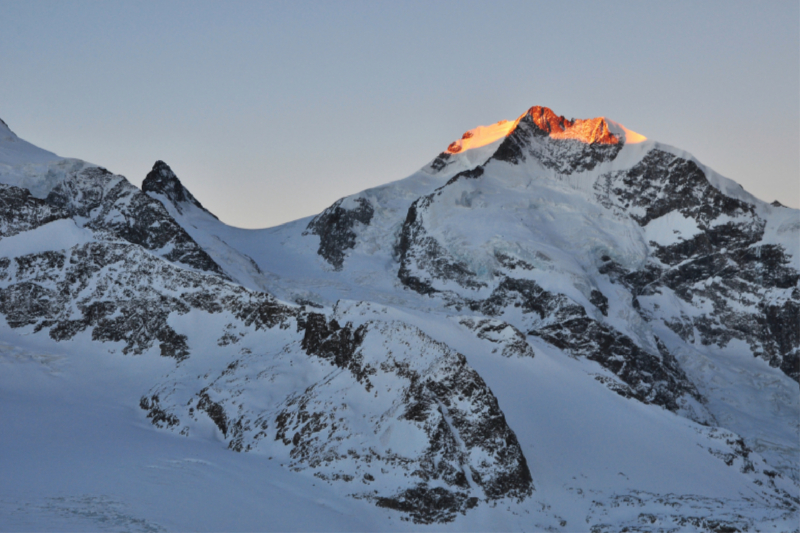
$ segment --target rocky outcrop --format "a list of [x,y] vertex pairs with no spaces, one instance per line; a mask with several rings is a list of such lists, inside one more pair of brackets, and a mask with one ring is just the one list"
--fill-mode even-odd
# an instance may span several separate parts
[[487,318],[479,319],[468,317],[463,317],[458,320],[460,324],[475,332],[476,336],[481,339],[497,345],[491,352],[496,353],[501,349],[500,354],[505,357],[534,357],[534,351],[528,343],[525,335],[512,325],[496,319]]
[[575,139],[587,144],[604,144],[613,145],[618,144],[622,141],[611,132],[607,121],[601,117],[590,119],[577,119],[569,120],[562,116],[557,116],[549,107],[535,106],[528,110],[526,114],[537,128],[553,139]]
[[546,291],[533,281],[505,278],[487,299],[472,303],[471,307],[490,316],[502,316],[510,309],[518,309],[531,318],[525,321],[531,326],[527,334],[539,337],[554,346],[571,355],[595,361],[615,375],[622,383],[611,380],[599,380],[623,396],[662,406],[672,411],[678,411],[690,397],[701,404],[704,400],[680,367],[677,361],[660,342],[655,353],[640,345],[633,339],[609,326],[589,317],[583,307],[574,303],[566,296]]
[[[404,285],[422,294],[432,294],[440,291],[434,287],[434,280],[445,281],[453,281],[466,288],[478,288],[485,285],[475,279],[476,275],[467,265],[455,258],[433,237],[428,235],[424,219],[426,209],[431,205],[435,197],[435,193],[418,199],[410,206],[397,243],[395,247],[395,253],[398,257],[400,265],[398,272],[398,277]],[[452,178],[448,184],[453,182],[463,176],[472,176],[477,172],[461,173]]]
[[438,172],[442,170],[447,167],[449,163],[451,158],[451,154],[445,151],[440,153],[429,165],[430,170],[434,172]]
[[0,237],[9,237],[38,227],[56,220],[69,218],[69,213],[62,209],[32,196],[28,190],[8,185],[0,184]]
[[[712,185],[696,163],[660,150],[652,150],[640,163],[628,171],[608,174],[599,179],[595,188],[598,199],[611,209],[627,214],[644,227],[666,215],[689,221],[696,227],[694,235],[668,243],[650,242],[654,258],[638,272],[620,271],[608,262],[600,269],[614,280],[629,287],[640,305],[639,309],[646,318],[663,315],[664,311],[655,309],[662,294],[675,294],[686,306],[682,313],[664,317],[665,323],[685,340],[724,347],[734,339],[744,340],[756,354],[800,383],[800,337],[797,332],[800,321],[800,272],[791,266],[785,248],[774,244],[761,244],[766,223],[757,214],[753,205],[725,195]],[[714,313],[701,312],[711,304]]]
[[743,201],[725,195],[712,185],[698,165],[694,162],[654,148],[636,165],[629,170],[607,174],[600,178],[595,186],[598,200],[610,207],[621,209],[643,227],[653,220],[671,212],[680,212],[684,217],[693,219],[702,224],[701,229],[707,229],[722,215],[741,220],[740,224],[755,231],[759,230],[759,221],[755,215],[753,206]]
[[227,279],[223,271],[211,258],[168,213],[162,204],[128,182],[124,177],[112,174],[103,168],[89,167],[69,177],[55,186],[46,198],[47,203],[63,210],[81,225],[94,230],[107,231],[120,238],[154,252],[172,262],[184,265],[200,271],[210,272]]
[[318,254],[322,257],[337,270],[341,270],[347,251],[356,245],[356,234],[354,230],[357,224],[369,225],[375,211],[367,198],[357,198],[353,201],[357,206],[349,209],[342,207],[343,199],[338,201],[310,221],[303,235],[313,234],[319,236],[320,240]]
[[614,160],[624,143],[609,131],[608,125],[604,119],[596,119],[571,121],[557,115],[547,108],[537,106],[532,108],[518,120],[516,127],[503,141],[490,159],[518,164],[530,157],[535,159],[548,168],[565,175],[594,169],[599,163]]
[[33,326],[35,332],[46,328],[54,340],[67,340],[88,329],[96,341],[122,343],[122,353],[141,354],[157,344],[161,355],[182,360],[190,354],[187,336],[176,332],[167,322],[171,314],[183,315],[193,310],[215,313],[226,311],[238,316],[248,326],[259,328],[272,327],[294,314],[293,310],[277,303],[267,294],[250,292],[212,275],[195,272],[173,266],[127,243],[93,242],[61,252],[46,252],[18,257],[11,263],[0,262],[0,310],[11,327]]
[[142,184],[142,192],[152,195],[162,195],[170,204],[174,206],[178,213],[183,214],[185,204],[191,204],[215,218],[218,218],[202,206],[202,205],[182,184],[170,167],[161,160],[155,162],[151,170],[145,178]]

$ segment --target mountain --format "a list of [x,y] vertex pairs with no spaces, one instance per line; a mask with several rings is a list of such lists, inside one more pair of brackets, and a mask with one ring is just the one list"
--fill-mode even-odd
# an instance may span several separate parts
[[10,436],[0,443],[4,460],[0,521],[6,529],[420,530],[760,531],[796,530],[800,505],[800,211],[760,201],[681,150],[657,143],[606,118],[568,119],[538,105],[514,120],[472,129],[409,178],[343,198],[316,216],[261,231],[230,228],[201,205],[164,161],[157,161],[140,188],[99,166],[54,155],[21,140],[0,123],[0,355],[3,416]]

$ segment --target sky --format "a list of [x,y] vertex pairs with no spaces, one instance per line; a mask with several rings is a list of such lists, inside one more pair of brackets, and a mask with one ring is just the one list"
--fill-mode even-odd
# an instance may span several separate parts
[[405,177],[429,162],[467,129],[517,117],[533,105],[544,105],[569,118],[608,117],[650,138],[683,149],[762,199],[800,208],[800,1],[563,1],[321,1],[78,1],[0,0],[0,116],[18,136],[63,156],[80,158],[103,166],[139,185],[156,160],[165,160],[198,200],[225,222],[239,227],[264,228],[316,214],[343,196]]

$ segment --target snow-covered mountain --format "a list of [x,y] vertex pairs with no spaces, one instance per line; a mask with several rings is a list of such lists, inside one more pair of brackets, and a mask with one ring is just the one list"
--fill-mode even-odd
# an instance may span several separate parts
[[682,151],[653,141],[606,118],[570,120],[535,106],[516,119],[470,130],[413,176],[341,199],[317,216],[261,231],[230,228],[201,205],[165,162],[157,161],[140,188],[96,165],[56,156],[21,140],[0,122],[0,388],[3,421],[0,522],[5,529],[111,529],[386,530],[417,529],[565,531],[796,531],[800,497],[800,211],[760,201]]

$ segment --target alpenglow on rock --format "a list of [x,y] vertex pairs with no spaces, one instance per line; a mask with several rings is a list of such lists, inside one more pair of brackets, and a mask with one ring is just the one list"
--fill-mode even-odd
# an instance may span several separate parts
[[[165,162],[157,161],[139,189],[123,177],[82,160],[62,158],[22,141],[0,122],[0,390],[9,429],[0,443],[0,488],[0,507],[0,527],[66,529],[217,529],[397,530],[411,528],[554,531],[787,531],[798,526],[800,480],[800,211],[756,199],[685,152],[657,143],[607,118],[569,119],[537,105],[516,119],[471,129],[410,177],[342,198],[316,216],[260,231],[229,227],[203,207]],[[100,480],[117,471],[126,479],[112,490]],[[218,508],[237,508],[236,520],[219,516]]]

